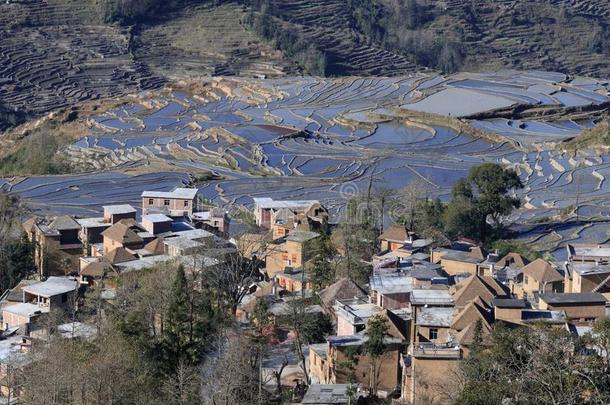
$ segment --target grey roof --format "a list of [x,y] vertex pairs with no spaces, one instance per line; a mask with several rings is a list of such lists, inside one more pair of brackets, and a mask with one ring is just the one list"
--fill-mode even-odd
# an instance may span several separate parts
[[155,265],[155,264],[170,261],[176,258],[167,255],[158,255],[154,256],[150,256],[144,257],[140,259],[122,263],[115,264],[115,267],[119,268],[123,272],[135,271],[144,269],[149,268]]
[[471,252],[466,252],[454,250],[449,250],[448,253],[442,256],[440,260],[448,260],[461,262],[477,264],[482,262],[483,260],[479,258],[472,256]]
[[598,293],[545,293],[539,295],[540,299],[549,304],[554,304],[558,305],[563,304],[581,304],[606,303],[606,298],[602,294]]
[[494,298],[493,300],[493,304],[495,307],[504,308],[525,308],[526,304],[525,300],[519,299],[510,299]]
[[411,303],[417,305],[424,305],[428,304],[433,305],[452,305],[454,301],[448,290],[442,289],[416,289],[411,292]]
[[296,231],[296,232],[289,234],[286,238],[286,240],[300,242],[302,243],[316,238],[320,236],[318,233],[309,231]]
[[369,280],[370,288],[381,294],[391,294],[412,292],[413,288],[413,278],[401,273],[393,273],[389,274],[374,274]]
[[84,218],[76,219],[76,221],[81,227],[86,228],[107,227],[109,227],[113,224],[106,222],[104,222],[104,218],[102,217],[93,217],[91,218]]
[[417,325],[424,326],[428,326],[449,327],[451,326],[456,309],[452,307],[428,307],[426,308],[422,308],[417,312],[416,321]]
[[260,208],[271,209],[277,209],[286,208],[299,209],[308,208],[312,205],[320,202],[317,200],[280,200],[276,201],[271,198],[265,197],[263,198],[253,198],[255,205]]
[[347,393],[349,385],[347,384],[330,384],[326,385],[318,384],[311,384],[309,387],[307,392],[302,399],[301,404],[318,404],[322,405],[333,404],[346,404],[350,401]]
[[179,187],[169,192],[155,191],[144,191],[141,196],[144,198],[155,198],[178,199],[194,199],[198,193],[198,189],[194,188],[179,188]]
[[175,247],[179,249],[200,248],[205,246],[200,242],[181,236],[182,237],[177,237],[165,238],[163,242],[168,246]]
[[46,297],[48,297],[65,293],[76,290],[77,288],[77,282],[74,280],[62,277],[50,277],[45,281],[30,285],[23,288],[23,291],[29,293]]
[[112,215],[122,214],[135,213],[136,209],[130,205],[126,204],[122,204],[124,205],[115,205],[103,206],[104,211]]
[[581,244],[568,244],[566,247],[570,256],[574,256],[590,258],[610,258],[610,244],[603,245]]
[[173,231],[172,235],[182,237],[193,240],[198,239],[210,238],[214,237],[214,234],[210,232],[206,231],[202,229],[192,229],[190,230],[174,232]]
[[316,354],[324,359],[326,359],[327,351],[327,343],[321,343],[317,344],[310,344],[309,346],[309,350],[315,352]]
[[383,311],[383,309],[375,304],[371,303],[345,304],[344,301],[338,301],[334,308],[336,315],[348,320],[352,325],[361,324],[367,324],[368,319]]
[[[368,336],[363,332],[358,333],[354,335],[334,336],[329,336],[325,339],[333,346],[340,347],[359,346],[363,344],[368,341]],[[388,336],[384,336],[384,344],[398,344],[402,343],[402,339],[394,337]]]
[[598,264],[591,262],[572,262],[567,264],[569,268],[570,266],[572,270],[582,276],[586,275],[601,274],[605,274],[610,273],[610,265],[606,264]]
[[173,221],[173,220],[167,216],[162,214],[151,214],[142,216],[142,221],[148,221],[154,223],[174,222]]
[[14,314],[22,316],[31,316],[37,313],[42,313],[42,308],[37,305],[29,303],[19,303],[19,304],[4,306],[1,310]]
[[75,221],[72,217],[65,215],[56,217],[49,225],[50,230],[51,229],[60,231],[65,230],[74,230],[82,228],[79,223]]
[[433,278],[444,277],[440,266],[436,265],[423,265],[417,264],[410,270],[409,275],[414,278],[420,280],[432,280]]

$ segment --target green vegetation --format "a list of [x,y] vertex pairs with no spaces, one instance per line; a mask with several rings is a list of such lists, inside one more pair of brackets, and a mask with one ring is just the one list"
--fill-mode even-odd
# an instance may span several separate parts
[[549,327],[542,325],[532,328],[519,328],[511,329],[501,324],[496,325],[490,335],[485,337],[478,327],[470,354],[462,363],[460,371],[456,377],[462,383],[462,388],[454,404],[498,404],[502,403],[543,404],[595,404],[610,403],[610,363],[606,355],[610,349],[610,319],[602,319],[595,324],[591,333],[582,338],[574,338],[567,330]]
[[98,4],[101,15],[104,22],[116,22],[124,24],[129,24],[137,22],[144,22],[148,20],[157,18],[166,12],[186,4],[187,0],[100,0]]
[[584,132],[566,143],[558,145],[558,148],[572,150],[576,150],[589,147],[594,147],[598,146],[605,147],[610,147],[610,118],[607,118],[594,128],[585,130]]
[[450,238],[454,238],[458,236],[463,236],[487,243],[499,237],[502,231],[501,217],[508,214],[515,208],[519,207],[520,203],[518,199],[509,195],[509,191],[523,187],[518,175],[512,169],[504,170],[499,164],[485,163],[471,168],[467,177],[461,180],[453,187],[452,198],[444,214],[444,224],[445,230]]
[[63,146],[63,142],[52,136],[48,136],[45,134],[37,134],[34,136],[28,137],[20,143],[19,147],[11,153],[0,158],[0,176],[42,175],[43,174],[60,174],[70,172],[72,168],[56,152]]
[[533,261],[539,258],[543,257],[542,253],[534,249],[527,244],[509,240],[497,240],[492,243],[492,248],[497,249],[500,257],[502,257],[511,252],[519,254],[524,257],[530,261]]
[[265,3],[260,6],[260,12],[251,11],[242,22],[248,27],[261,37],[272,43],[275,48],[280,50],[289,58],[295,61],[304,70],[310,74],[321,76],[326,76],[327,62],[326,55],[318,49],[301,35],[293,30],[283,27],[281,23],[277,22],[272,15],[270,11],[270,6]]
[[496,241],[506,236],[501,221],[502,217],[509,214],[515,208],[519,207],[521,201],[511,195],[514,190],[523,187],[518,175],[511,169],[504,170],[499,164],[486,163],[471,168],[467,177],[457,182],[453,187],[451,202],[444,204],[438,199],[431,200],[427,197],[428,191],[417,184],[409,185],[406,189],[393,204],[408,208],[397,218],[397,222],[404,224],[410,229],[440,244],[460,236],[469,238],[483,243],[489,247]]
[[451,30],[446,30],[433,32],[425,27],[434,17],[428,7],[421,5],[415,0],[402,1],[398,0],[383,1],[379,0],[347,0],[356,27],[373,42],[381,45],[388,50],[412,57],[417,64],[437,69],[445,73],[452,73],[457,71],[462,67],[463,57],[461,53],[462,41],[459,33]]
[[0,244],[0,292],[12,288],[20,281],[35,270],[33,259],[33,244],[24,236],[16,240],[11,240]]

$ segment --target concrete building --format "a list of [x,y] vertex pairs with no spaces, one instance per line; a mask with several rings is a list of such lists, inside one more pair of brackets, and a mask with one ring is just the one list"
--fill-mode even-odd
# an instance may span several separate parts
[[169,192],[155,191],[144,191],[141,196],[142,198],[142,207],[144,215],[159,213],[174,217],[180,217],[191,216],[196,210],[196,198],[198,190],[194,188],[182,188],[178,187]]

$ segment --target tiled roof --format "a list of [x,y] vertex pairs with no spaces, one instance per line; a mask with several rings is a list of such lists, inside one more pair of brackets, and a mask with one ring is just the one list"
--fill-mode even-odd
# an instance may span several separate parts
[[382,240],[386,240],[394,242],[404,242],[408,240],[410,232],[408,228],[403,225],[394,224],[389,227],[380,235],[378,239]]
[[559,273],[546,261],[542,259],[538,259],[525,266],[522,270],[523,274],[533,278],[537,281],[542,283],[546,283],[559,281],[563,281],[563,276]]

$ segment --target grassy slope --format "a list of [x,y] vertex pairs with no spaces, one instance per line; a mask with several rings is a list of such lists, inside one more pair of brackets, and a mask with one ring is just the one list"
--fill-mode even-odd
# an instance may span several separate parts
[[560,145],[561,148],[566,149],[579,149],[591,147],[610,149],[610,117],[608,117],[596,127],[585,131],[575,138],[564,144]]

